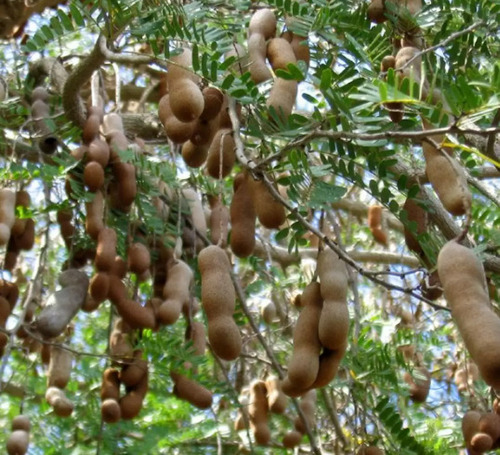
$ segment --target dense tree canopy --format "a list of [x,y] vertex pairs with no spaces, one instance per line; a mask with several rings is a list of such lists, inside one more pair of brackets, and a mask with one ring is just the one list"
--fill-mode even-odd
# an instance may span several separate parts
[[379,454],[481,454],[500,447],[500,422],[494,390],[500,390],[500,322],[496,287],[500,284],[500,62],[500,1],[349,0],[189,1],[133,0],[17,1],[0,2],[0,327],[1,338],[0,397],[3,447],[16,454],[237,454],[250,453]]

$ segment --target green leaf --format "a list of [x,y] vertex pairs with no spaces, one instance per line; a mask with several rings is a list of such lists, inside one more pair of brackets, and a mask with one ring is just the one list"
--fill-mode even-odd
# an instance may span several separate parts
[[331,184],[321,181],[317,181],[313,183],[312,188],[309,199],[307,202],[308,206],[315,209],[328,208],[330,207],[332,203],[337,201],[344,196],[346,192],[346,188]]

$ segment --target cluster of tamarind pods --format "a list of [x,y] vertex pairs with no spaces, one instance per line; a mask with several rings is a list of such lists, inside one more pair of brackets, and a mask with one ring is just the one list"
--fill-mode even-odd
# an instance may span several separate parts
[[[30,326],[45,338],[54,339],[62,334],[79,309],[94,310],[108,298],[119,315],[110,338],[110,354],[118,363],[104,371],[101,392],[103,421],[110,423],[133,418],[139,413],[148,388],[148,366],[142,352],[134,347],[134,330],[172,324],[181,316],[193,312],[193,272],[188,264],[144,238],[128,239],[127,262],[117,254],[117,232],[105,223],[105,206],[125,212],[129,212],[137,193],[135,166],[122,161],[119,152],[130,147],[119,114],[104,114],[101,108],[92,106],[82,133],[82,145],[72,155],[83,163],[82,182],[94,196],[86,205],[86,233],[97,242],[95,252],[82,252],[81,261],[92,260],[96,270],[90,282],[83,272],[70,268],[60,275],[61,290],[55,292]],[[314,426],[315,389],[327,385],[335,376],[346,349],[349,318],[346,301],[347,275],[344,264],[332,250],[324,249],[318,257],[318,282],[309,283],[300,299],[303,306],[295,328],[293,351],[285,379],[270,378],[251,382],[248,393],[248,416],[256,442],[265,446],[269,441],[268,412],[284,412],[287,396],[301,396],[300,407],[309,427]],[[234,177],[234,194],[228,211],[219,197],[211,197],[211,240],[214,245],[199,249],[198,266],[200,270],[202,305],[208,320],[208,340],[214,353],[224,360],[234,360],[241,353],[242,336],[233,318],[236,298],[230,272],[230,263],[225,249],[229,221],[232,229],[230,248],[237,257],[248,257],[254,250],[256,220],[269,229],[279,228],[287,219],[283,206],[275,200],[265,182],[244,171]],[[176,144],[182,144],[182,157],[191,168],[206,165],[207,174],[217,179],[228,176],[237,160],[227,96],[215,87],[200,88],[200,78],[191,71],[191,51],[184,47],[180,54],[170,59],[167,78],[168,92],[160,101],[158,112],[168,138]],[[472,251],[452,241],[443,247],[438,257],[438,274],[445,296],[466,346],[486,383],[499,389],[500,361],[495,340],[500,339],[500,321],[489,305],[482,266]],[[295,104],[298,81],[275,77],[267,65],[267,60],[273,71],[287,69],[287,64],[310,60],[305,38],[288,31],[276,38],[276,18],[270,9],[260,9],[251,17],[248,38],[249,70],[254,83],[275,79],[267,104],[286,119]],[[444,207],[453,215],[465,215],[472,204],[464,173],[450,151],[439,147],[444,138],[434,136],[434,141],[422,143],[428,178]],[[1,189],[0,194],[0,245],[7,245],[7,254],[33,247],[34,220],[15,218],[15,206],[30,207],[28,192]],[[73,405],[62,392],[69,380],[72,356],[67,350],[54,345],[50,347],[46,399],[57,415],[65,417],[72,413]],[[500,445],[500,418],[495,411],[487,413],[470,411],[464,416],[463,431],[467,447],[478,454]],[[425,86],[420,70],[418,40],[409,37],[394,55],[383,58],[381,71],[395,70],[399,81],[406,77]],[[213,395],[188,374],[171,370],[175,395],[202,409],[210,408]],[[130,297],[124,279],[127,273],[133,273],[141,280],[149,279],[154,265],[154,297],[144,305]],[[49,134],[44,119],[48,116],[47,98],[41,89],[33,92],[32,112],[40,134]],[[205,353],[205,329],[202,323],[188,319],[188,339],[193,344],[195,356]],[[190,208],[194,227],[202,233],[207,229],[198,196],[188,191],[183,192]],[[8,444],[20,444],[26,453],[29,434],[29,422],[14,419]],[[70,210],[61,210],[57,217],[67,248],[72,251],[75,231]],[[426,211],[409,198],[405,204],[409,220],[417,222],[417,235],[426,231]],[[426,377],[423,390],[414,378],[404,377],[410,385],[410,396],[416,401],[425,401],[430,383],[428,371],[420,368],[420,374]],[[377,241],[386,245],[387,238],[381,227],[381,211],[379,207],[371,211],[369,225]],[[298,444],[306,430],[302,419],[294,421],[295,429],[284,436],[282,445],[292,448]],[[368,16],[377,23],[385,19],[384,1],[372,0]],[[0,304],[10,311],[2,315],[3,326],[17,299],[0,287]],[[403,103],[387,103],[387,109],[393,122],[402,121]],[[407,246],[425,260],[424,252],[412,233],[405,231]],[[421,7],[421,1],[399,2],[415,15]],[[375,447],[364,447],[357,452],[366,455],[384,453]],[[160,259],[154,263],[149,247],[161,249]],[[74,175],[68,178],[67,192],[71,194],[71,179],[80,178]],[[433,126],[423,119],[424,130]],[[120,391],[122,383],[127,391],[123,396]],[[185,370],[193,370],[193,366],[187,363]]]

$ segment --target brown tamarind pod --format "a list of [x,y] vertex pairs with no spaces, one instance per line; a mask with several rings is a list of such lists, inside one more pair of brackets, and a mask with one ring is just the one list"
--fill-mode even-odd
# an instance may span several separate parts
[[326,248],[319,253],[317,262],[318,274],[320,281],[320,289],[323,302],[318,329],[319,338],[322,346],[331,350],[337,350],[342,348],[346,345],[349,328],[349,313],[347,305],[347,294],[348,284],[347,271],[344,263],[334,251],[329,248]]
[[384,23],[387,19],[386,14],[385,16],[384,0],[372,0],[367,10],[367,15],[370,21],[376,23]]
[[172,261],[168,267],[168,277],[163,290],[163,294],[164,300],[158,310],[157,316],[160,323],[169,325],[175,323],[180,316],[183,306],[189,303],[191,296],[191,287],[193,283],[194,276],[190,267],[183,261],[179,260]]
[[212,393],[196,381],[171,370],[170,375],[174,383],[174,395],[183,400],[187,401],[199,409],[208,409],[212,404]]
[[68,399],[62,390],[56,387],[49,387],[46,392],[45,397],[49,405],[53,408],[57,416],[64,417],[69,417],[72,413],[74,408],[74,404]]
[[170,96],[167,94],[160,99],[158,110],[158,115],[165,129],[165,133],[170,140],[175,143],[181,144],[189,140],[193,134],[195,129],[196,123],[194,120],[189,122],[184,122],[178,119],[172,112],[170,104]]
[[102,420],[107,423],[114,423],[118,422],[121,418],[121,410],[119,402],[115,399],[108,398],[104,400],[101,404],[101,412]]
[[246,257],[252,254],[255,246],[255,231],[256,215],[249,181],[250,177],[245,173],[239,173],[235,178],[233,183],[234,193],[230,206],[231,234],[230,241],[231,249],[235,255],[241,258]]
[[230,264],[225,251],[216,246],[210,246],[203,249],[198,256],[198,263],[202,280],[201,288],[202,304],[208,319],[208,338],[214,352],[224,360],[233,360],[240,355],[242,343],[240,332],[232,316],[235,306],[235,292],[230,273]]
[[376,205],[371,205],[368,210],[368,225],[372,233],[373,237],[376,242],[381,244],[387,247],[387,234],[382,225],[383,210],[382,206]]
[[102,191],[96,191],[93,198],[90,202],[85,202],[86,212],[85,229],[87,233],[92,239],[97,240],[100,232],[104,227],[104,223],[103,219],[104,215],[104,196]]
[[267,395],[268,407],[270,412],[278,414],[282,414],[285,412],[288,400],[287,396],[283,392],[281,388],[281,383],[278,377],[274,376],[269,376],[265,382],[267,390]]
[[104,370],[102,380],[100,394],[102,401],[109,399],[119,400],[120,392],[120,373],[118,369],[114,368],[108,368]]
[[204,101],[204,109],[200,115],[200,119],[208,121],[216,118],[220,112],[223,104],[224,99],[224,95],[218,88],[214,87],[207,87],[202,90]]
[[109,272],[113,266],[116,254],[117,238],[116,232],[113,228],[105,227],[99,231],[97,242],[97,249],[94,263],[97,270],[103,272]]
[[109,272],[98,272],[91,278],[89,286],[89,292],[92,298],[96,304],[100,304],[107,299],[109,291],[110,283]]
[[311,388],[315,389],[323,387],[329,384],[336,376],[342,359],[345,353],[347,344],[336,350],[331,350],[324,348],[319,358],[319,365],[317,377],[311,387]]
[[305,391],[313,384],[317,377],[319,368],[319,359],[321,347],[321,343],[319,339],[318,330],[319,323],[323,301],[321,295],[319,282],[311,282],[304,290],[301,299],[304,306],[297,320],[294,331],[293,338],[293,349],[292,356],[288,365],[288,374],[287,379],[292,387],[285,387],[288,383],[282,383],[283,391],[288,395],[292,388]]
[[290,63],[296,64],[296,57],[290,42],[284,38],[280,37],[276,37],[271,39],[270,39],[267,45],[267,56],[270,63],[274,71],[278,69],[287,70],[287,64]]
[[232,130],[227,128],[221,128],[216,133],[209,147],[206,165],[207,174],[216,179],[228,176],[234,166],[236,159],[234,138],[233,137]]
[[53,345],[50,351],[50,358],[47,376],[47,385],[57,387],[61,389],[64,389],[69,381],[72,367],[73,355],[70,351],[59,346]]
[[209,145],[196,145],[190,140],[188,140],[183,144],[181,152],[184,162],[190,167],[194,168],[198,168],[202,166],[206,161],[208,155]]
[[294,54],[297,61],[303,61],[306,65],[308,67],[310,63],[310,51],[309,46],[307,42],[307,36],[300,36],[289,30],[282,33],[281,37],[287,40],[291,45]]
[[299,445],[302,439],[303,435],[299,432],[295,430],[292,430],[284,435],[282,442],[284,447],[292,449]]
[[130,207],[134,201],[137,194],[136,167],[131,163],[119,162],[115,162],[112,167],[112,171],[114,180],[110,186],[110,202],[113,208],[126,212],[130,211]]
[[0,189],[0,246],[7,244],[11,236],[11,230],[14,225],[15,221],[15,211],[16,193],[8,188]]
[[156,318],[152,307],[148,305],[143,306],[138,302],[129,298],[113,300],[113,302],[120,316],[133,328],[147,328],[156,329]]
[[144,374],[139,383],[133,387],[129,388],[127,392],[124,396],[120,398],[119,402],[121,413],[121,418],[128,420],[132,419],[137,416],[142,408],[144,398],[147,393],[148,389],[148,373],[146,370],[146,374]]
[[422,257],[424,256],[424,252],[418,241],[417,236],[427,232],[428,217],[426,210],[419,205],[415,199],[407,198],[404,204],[403,209],[407,212],[408,222],[416,222],[416,231],[415,235],[406,225],[404,228],[405,243],[410,250]]
[[409,393],[412,400],[419,403],[424,402],[427,398],[430,389],[431,379],[429,371],[424,367],[420,367],[415,369],[418,375],[412,375],[406,371],[404,376],[404,380],[410,387]]
[[277,200],[273,196],[263,180],[255,180],[249,176],[248,180],[252,195],[253,203],[257,217],[263,226],[269,229],[278,229],[286,220],[286,213],[283,205]]
[[85,184],[90,192],[95,192],[99,189],[103,187],[105,178],[104,170],[102,166],[96,161],[89,161],[85,166],[83,174],[83,179]]
[[222,202],[220,198],[213,196],[208,196],[208,198],[211,208],[209,223],[210,225],[210,238],[212,243],[224,249],[227,245],[227,241],[229,226],[230,215],[229,210]]
[[99,136],[99,130],[101,123],[101,116],[94,114],[90,114],[84,124],[82,132],[82,139],[83,143],[87,145],[91,143],[95,139]]
[[250,423],[257,445],[268,445],[271,436],[268,424],[268,411],[269,411],[267,399],[267,390],[265,382],[260,380],[255,380],[250,386],[250,391],[248,413],[249,413]]
[[139,242],[135,242],[129,246],[127,253],[128,269],[133,273],[140,275],[149,269],[151,265],[151,257],[149,249],[144,244]]
[[88,161],[94,161],[101,165],[103,169],[107,167],[110,157],[110,151],[109,147],[107,143],[101,139],[95,138],[88,146],[87,154],[86,156]]
[[133,354],[133,358],[130,363],[126,363],[122,368],[119,378],[121,383],[128,387],[132,387],[138,384],[141,380],[143,376],[147,372],[148,368],[148,364],[146,360],[142,358],[143,354],[143,350],[136,349]]

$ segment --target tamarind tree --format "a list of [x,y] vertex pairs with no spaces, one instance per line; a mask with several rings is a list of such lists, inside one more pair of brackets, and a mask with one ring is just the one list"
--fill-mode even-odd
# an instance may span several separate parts
[[376,0],[161,1],[157,0],[71,1],[3,2],[0,6],[0,346],[2,353],[0,366],[1,442],[9,454],[241,454],[246,453],[381,454],[481,454],[500,448],[500,415],[495,393],[500,368],[499,299],[496,288],[500,283],[500,1]]

